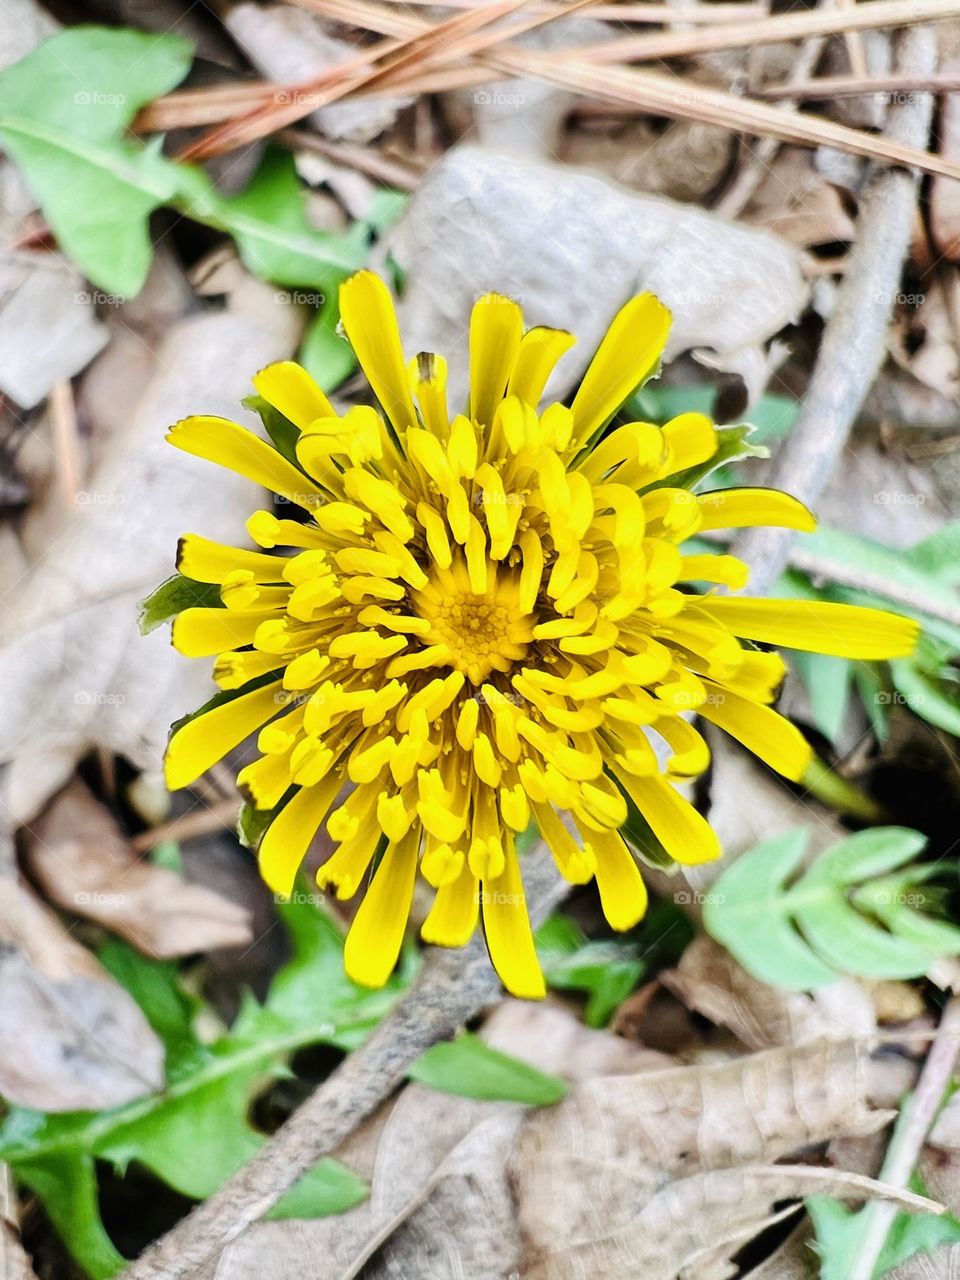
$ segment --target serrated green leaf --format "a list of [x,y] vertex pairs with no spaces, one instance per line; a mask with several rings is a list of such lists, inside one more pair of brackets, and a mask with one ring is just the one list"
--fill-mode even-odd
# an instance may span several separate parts
[[516,1102],[526,1105],[549,1105],[562,1099],[568,1090],[565,1082],[557,1077],[544,1073],[519,1060],[492,1048],[471,1033],[463,1033],[453,1041],[436,1044],[426,1051],[408,1070],[409,1079],[441,1091],[476,1099]]
[[897,905],[909,906],[900,893],[902,886],[928,878],[925,868],[906,868],[896,876],[890,876],[924,847],[925,837],[907,828],[888,827],[865,830],[840,842],[821,855],[788,889],[786,880],[800,867],[806,833],[795,831],[765,842],[744,854],[715,883],[704,909],[704,925],[751,973],[769,983],[789,989],[809,989],[847,973],[876,978],[908,978],[925,973],[937,955],[954,954],[959,937],[928,926],[937,923],[922,915],[919,928],[912,912],[877,910],[887,900]]
[[923,719],[955,736],[960,736],[960,674],[948,659],[954,656],[945,646],[934,646],[922,643],[910,658],[896,660],[890,663],[891,678],[899,699]]
[[186,608],[195,607],[222,607],[219,585],[201,583],[177,573],[164,581],[138,605],[138,622],[140,633],[145,635],[164,623],[171,620]]
[[[389,1009],[409,977],[409,970],[393,978],[384,990],[372,992],[355,986],[344,974],[341,932],[309,901],[285,904],[281,913],[293,939],[294,957],[276,976],[263,1005],[248,997],[232,1028],[208,1045],[195,1034],[197,1001],[182,991],[176,965],[148,960],[114,939],[103,952],[104,963],[138,1000],[168,1050],[166,1090],[108,1112],[47,1115],[13,1106],[0,1126],[0,1157],[38,1194],[80,1264],[97,1280],[112,1275],[122,1263],[103,1227],[97,1204],[94,1160],[106,1160],[122,1170],[134,1160],[188,1197],[207,1198],[265,1143],[265,1137],[250,1125],[251,1095],[285,1071],[289,1055],[305,1045],[324,1043],[344,1048],[355,1048]],[[277,1216],[313,1216],[340,1211],[356,1203],[366,1190],[355,1175],[330,1159],[312,1169],[278,1205]]]
[[805,990],[836,980],[836,973],[822,961],[792,927],[781,906],[785,881],[801,862],[807,845],[807,833],[801,829],[763,842],[741,856],[716,881],[705,903],[703,915],[704,926],[752,975],[769,984],[789,989]]
[[960,583],[960,521],[955,521],[945,525],[915,545],[903,554],[911,564],[925,573],[931,574],[942,581],[955,585]]

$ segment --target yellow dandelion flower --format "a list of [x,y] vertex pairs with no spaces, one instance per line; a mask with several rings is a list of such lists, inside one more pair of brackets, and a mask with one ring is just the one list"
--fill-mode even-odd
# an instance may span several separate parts
[[346,969],[357,983],[380,986],[396,964],[418,872],[436,891],[421,934],[429,943],[460,947],[482,921],[492,962],[511,993],[534,998],[545,991],[526,911],[516,841],[533,821],[570,882],[596,880],[604,912],[614,929],[628,929],[644,915],[648,895],[620,829],[634,805],[668,854],[680,864],[714,859],[721,853],[712,828],[673,785],[703,772],[710,754],[689,713],[720,727],[789,779],[800,779],[811,753],[799,731],[771,707],[785,666],[757,643],[860,658],[904,656],[916,642],[913,621],[851,605],[722,595],[716,588],[743,589],[747,566],[727,554],[685,554],[683,544],[697,532],[763,524],[810,531],[815,520],[800,502],[773,490],[739,488],[696,495],[684,478],[717,454],[719,433],[705,416],[688,412],[660,427],[636,420],[607,428],[628,396],[658,369],[670,322],[669,311],[650,293],[633,298],[616,316],[569,404],[540,405],[551,370],[575,339],[543,326],[524,331],[520,307],[497,294],[478,300],[470,322],[470,391],[466,413],[450,416],[443,357],[422,353],[407,363],[389,291],[376,275],[362,271],[341,287],[342,324],[379,405],[338,413],[305,370],[290,361],[272,365],[254,377],[274,443],[220,417],[193,416],[171,428],[171,444],[237,472],[301,510],[297,519],[256,511],[246,526],[258,551],[234,549],[188,533],[180,544],[178,571],[188,579],[220,589],[217,607],[187,607],[173,621],[173,644],[186,655],[212,658],[222,696],[173,733],[165,761],[169,787],[183,787],[255,732],[259,755],[239,773],[239,785],[270,820],[258,847],[262,875],[276,893],[289,894],[307,849],[322,823],[336,847],[317,879],[345,899],[366,888],[346,943]]

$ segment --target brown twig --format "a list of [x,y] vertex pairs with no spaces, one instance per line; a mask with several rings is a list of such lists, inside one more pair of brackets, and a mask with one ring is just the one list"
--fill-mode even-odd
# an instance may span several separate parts
[[[885,354],[887,330],[904,262],[909,251],[917,193],[917,178],[900,169],[876,172],[862,194],[854,252],[823,335],[818,357],[798,421],[778,456],[768,483],[773,487],[784,488],[814,507],[845,448],[851,429]],[[751,592],[763,593],[778,578],[788,559],[793,538],[789,530],[763,528],[748,531],[733,544],[733,553],[751,564]],[[918,148],[926,144],[931,124],[932,96],[919,94],[890,111],[888,135]],[[907,76],[920,77],[934,71],[937,47],[932,29],[920,27],[903,33],[898,40],[898,64]]]
[[338,164],[364,174],[383,184],[405,191],[412,191],[418,183],[426,166],[421,167],[413,162],[403,161],[384,154],[374,147],[335,141],[305,130],[287,129],[277,135],[278,142],[294,151],[306,151],[320,155]]
[[220,801],[209,807],[198,808],[132,837],[129,842],[131,848],[140,853],[147,852],[166,840],[182,840],[236,826],[238,801],[234,798]]
[[772,15],[762,20],[697,30],[651,33],[623,37],[578,49],[578,55],[586,61],[599,62],[650,61],[675,57],[695,57],[707,53],[805,38],[810,36],[838,34],[887,27],[902,27],[960,16],[960,5],[954,0],[872,0],[872,2],[848,8],[817,8]]
[[791,78],[787,83],[764,85],[754,90],[755,96],[768,100],[797,99],[802,101],[829,100],[839,97],[882,95],[885,102],[896,102],[907,93],[930,92],[938,94],[960,91],[960,74],[955,71],[932,73],[928,78],[891,75],[881,76],[864,76],[852,75],[821,77],[798,82]]
[[[434,1043],[455,1033],[470,1017],[499,994],[500,987],[479,937],[461,951],[428,951],[419,980],[361,1047],[352,1052],[297,1110],[263,1148],[221,1190],[197,1208],[122,1273],[121,1280],[181,1280],[203,1266],[267,1212],[296,1181],[321,1158],[331,1153],[402,1083],[412,1062]],[[524,858],[524,878],[533,920],[538,923],[561,901],[568,887],[560,878],[544,846]]]

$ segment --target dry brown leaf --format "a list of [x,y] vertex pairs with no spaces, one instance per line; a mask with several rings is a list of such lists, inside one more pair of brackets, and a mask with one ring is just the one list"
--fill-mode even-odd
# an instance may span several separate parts
[[11,1103],[46,1111],[99,1110],[117,1106],[163,1087],[164,1049],[134,1000],[103,969],[87,950],[72,940],[55,918],[10,871],[0,876],[0,1094]]
[[27,858],[31,874],[54,904],[91,919],[121,936],[142,952],[163,959],[249,942],[252,935],[247,910],[210,889],[186,882],[173,871],[138,857],[123,837],[108,809],[97,801],[83,782],[74,781],[54,799],[29,832]]
[[849,1176],[825,1169],[790,1170],[772,1163],[793,1151],[824,1142],[838,1133],[869,1133],[888,1122],[890,1113],[872,1112],[865,1106],[862,1056],[851,1042],[822,1041],[798,1048],[771,1050],[719,1066],[674,1068],[641,1076],[586,1082],[553,1110],[532,1115],[524,1129],[510,1169],[526,1241],[526,1275],[556,1280],[586,1276],[599,1280],[632,1272],[650,1280],[670,1280],[680,1268],[731,1232],[739,1239],[749,1224],[766,1218],[774,1202],[807,1194],[815,1182],[825,1192],[833,1179],[844,1179],[842,1194],[856,1194]]
[[[137,631],[137,602],[172,572],[177,537],[190,530],[227,542],[244,538],[243,521],[261,497],[255,485],[170,447],[163,439],[168,424],[198,410],[235,417],[253,371],[292,353],[300,323],[293,310],[266,298],[257,321],[220,312],[191,317],[172,327],[158,350],[157,370],[130,414],[128,428],[48,534],[44,549],[27,578],[5,597],[5,617],[0,639],[0,698],[5,709],[0,734],[0,759],[13,762],[6,781],[6,801],[16,821],[28,821],[71,774],[75,761],[93,746],[122,754],[140,768],[157,770],[171,721],[203,702],[212,688],[206,668],[173,652],[166,627],[142,638]],[[240,410],[241,421],[256,421]]]
[[893,1271],[887,1273],[884,1280],[960,1280],[960,1245],[952,1245],[927,1253],[918,1253]]
[[686,948],[676,969],[660,975],[660,979],[688,1008],[733,1031],[744,1044],[753,1049],[809,1043],[822,1038],[844,1039],[855,1036],[869,1037],[876,1029],[873,1006],[868,993],[852,980],[846,978],[810,993],[784,991],[767,985],[752,977],[718,944],[702,933]]
[[766,228],[802,247],[852,241],[855,234],[854,222],[844,205],[837,189],[817,170],[811,153],[791,148],[780,151],[766,172],[763,181],[742,215],[746,221]]

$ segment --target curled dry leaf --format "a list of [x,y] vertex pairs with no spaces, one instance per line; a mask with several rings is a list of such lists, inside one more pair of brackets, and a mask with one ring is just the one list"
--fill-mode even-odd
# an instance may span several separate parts
[[70,938],[58,921],[9,870],[0,876],[0,1092],[9,1102],[46,1111],[98,1110],[116,1106],[163,1087],[164,1049],[134,1000],[107,974],[88,951]]
[[57,796],[29,832],[27,861],[32,875],[55,904],[93,920],[121,936],[143,952],[161,959],[248,942],[252,935],[247,910],[210,889],[186,882],[175,872],[138,857],[121,834],[110,812],[77,780]]
[[93,746],[121,754],[142,769],[158,768],[170,723],[185,710],[203,703],[212,689],[206,671],[172,651],[166,627],[141,638],[137,629],[137,602],[173,571],[172,550],[181,534],[193,530],[227,542],[243,537],[243,521],[257,503],[257,490],[247,481],[224,471],[217,477],[216,502],[210,502],[210,466],[170,448],[163,439],[166,426],[197,410],[236,417],[238,401],[249,392],[249,376],[268,362],[290,356],[296,340],[294,309],[265,304],[259,322],[225,313],[194,316],[175,325],[159,348],[157,367],[131,417],[129,429],[100,463],[63,517],[63,524],[50,530],[46,547],[19,588],[9,593],[0,638],[0,700],[5,708],[0,734],[0,759],[13,762],[6,781],[6,800],[17,821],[28,821],[69,776],[77,759]]
[[652,289],[674,313],[667,357],[692,348],[711,348],[722,363],[746,349],[762,347],[776,332],[802,312],[808,296],[798,250],[767,232],[724,221],[699,209],[625,191],[589,175],[552,165],[526,163],[464,145],[448,153],[418,189],[404,218],[388,236],[391,252],[408,277],[407,289],[397,311],[410,352],[435,349],[442,338],[448,358],[453,403],[465,394],[467,324],[474,298],[487,291],[508,289],[522,306],[527,324],[569,328],[579,342],[561,363],[547,392],[558,397],[568,391],[591,357],[616,308],[639,290]]

